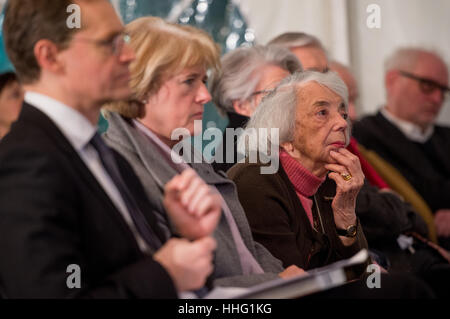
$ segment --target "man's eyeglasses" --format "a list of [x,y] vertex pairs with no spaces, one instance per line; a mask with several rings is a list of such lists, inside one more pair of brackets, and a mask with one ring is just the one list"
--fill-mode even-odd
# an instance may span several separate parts
[[95,44],[93,45],[101,46],[107,49],[111,55],[115,55],[116,56],[120,55],[123,49],[124,45],[129,43],[130,41],[130,36],[126,33],[122,32],[109,39],[103,40],[99,40],[83,38],[77,38],[77,40],[85,41]]
[[436,89],[440,90],[443,96],[450,93],[450,88],[442,85],[439,83],[430,79],[420,77],[408,72],[403,71],[399,71],[400,74],[404,76],[415,80],[419,82],[419,87],[422,92],[427,95],[433,93]]

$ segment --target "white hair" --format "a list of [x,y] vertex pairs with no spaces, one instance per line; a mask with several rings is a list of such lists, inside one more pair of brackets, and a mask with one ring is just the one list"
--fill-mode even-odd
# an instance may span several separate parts
[[[261,103],[251,117],[245,128],[246,134],[242,134],[243,138],[239,138],[238,143],[238,148],[241,153],[246,154],[253,152],[258,152],[259,149],[272,149],[279,146],[285,142],[289,142],[293,140],[295,130],[296,114],[299,94],[305,85],[310,82],[315,82],[330,89],[342,98],[346,111],[348,108],[348,91],[346,86],[337,73],[330,71],[324,73],[313,71],[304,71],[295,73],[282,80],[278,86],[270,93],[264,97]],[[259,133],[261,129],[269,131],[273,129],[279,129],[278,141],[271,140],[270,133],[265,140],[260,140]],[[348,125],[346,136],[346,141],[349,142],[350,126],[350,121],[347,119]]]
[[237,100],[244,101],[249,98],[255,89],[262,76],[261,72],[258,72],[261,68],[270,65],[275,65],[291,73],[302,70],[301,64],[297,57],[287,49],[276,47],[270,47],[257,45],[253,47],[242,47],[232,51],[224,55],[221,60],[222,68],[221,73],[213,73],[210,80],[210,90],[214,103],[222,113],[227,112],[234,112],[233,105],[233,101]]

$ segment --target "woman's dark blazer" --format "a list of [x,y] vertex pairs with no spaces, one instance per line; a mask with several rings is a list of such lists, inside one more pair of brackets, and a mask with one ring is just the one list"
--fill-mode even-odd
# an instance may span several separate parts
[[263,164],[238,163],[228,171],[228,175],[237,185],[239,199],[247,215],[254,238],[268,249],[273,255],[281,260],[285,266],[294,264],[304,269],[310,269],[323,266],[341,259],[349,258],[363,248],[367,248],[367,242],[358,219],[356,242],[350,246],[344,246],[337,234],[331,205],[335,192],[336,186],[333,180],[327,179],[319,188],[315,196],[323,223],[325,233],[317,232],[313,229],[292,184],[281,165],[276,174],[261,174],[260,169]]

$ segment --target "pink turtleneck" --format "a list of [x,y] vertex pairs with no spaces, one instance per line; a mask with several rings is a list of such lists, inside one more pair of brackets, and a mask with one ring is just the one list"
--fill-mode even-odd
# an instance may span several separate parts
[[298,161],[293,158],[285,151],[281,149],[280,152],[280,162],[288,177],[295,189],[296,193],[300,200],[310,222],[313,228],[312,206],[313,202],[309,197],[313,196],[317,191],[321,184],[324,182],[325,178],[319,178],[314,175],[301,165]]

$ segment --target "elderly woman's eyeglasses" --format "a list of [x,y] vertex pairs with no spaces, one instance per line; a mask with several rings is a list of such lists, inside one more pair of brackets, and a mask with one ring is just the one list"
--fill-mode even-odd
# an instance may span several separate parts
[[399,73],[403,76],[410,78],[419,82],[419,87],[421,91],[425,94],[432,94],[436,89],[440,90],[443,96],[450,93],[450,88],[442,85],[433,80],[417,76],[411,73],[403,71],[399,71]]
[[127,33],[123,32],[122,32],[109,39],[103,40],[99,40],[83,38],[76,38],[76,40],[86,41],[98,46],[101,46],[107,49],[111,55],[115,55],[116,56],[120,55],[123,49],[124,45],[129,43],[130,41],[130,37]]
[[257,91],[253,92],[250,96],[252,96],[250,97],[258,95],[263,94],[264,96],[274,91],[272,90],[259,90],[261,91]]

